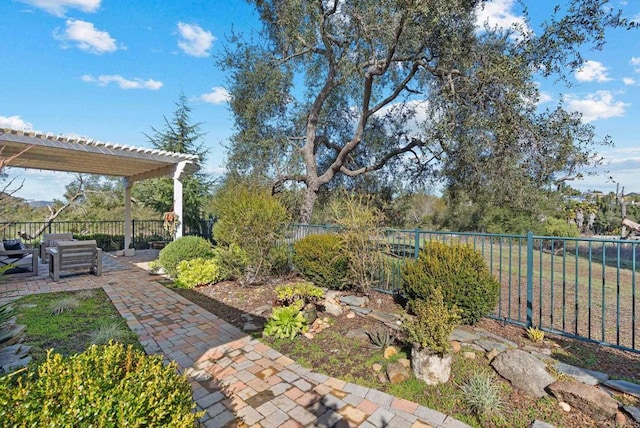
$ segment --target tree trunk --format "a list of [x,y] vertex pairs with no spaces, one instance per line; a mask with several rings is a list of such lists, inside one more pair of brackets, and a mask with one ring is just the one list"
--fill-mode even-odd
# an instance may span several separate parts
[[303,224],[308,224],[310,223],[314,207],[317,200],[318,194],[318,189],[312,187],[308,187],[304,196],[303,202],[300,211],[300,222]]

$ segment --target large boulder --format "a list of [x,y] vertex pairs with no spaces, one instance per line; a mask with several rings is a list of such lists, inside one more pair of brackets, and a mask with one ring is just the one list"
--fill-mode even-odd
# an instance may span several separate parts
[[534,397],[539,398],[546,395],[545,388],[556,380],[546,370],[546,365],[542,362],[527,352],[516,349],[503,351],[492,360],[491,364],[498,374],[511,382],[514,387],[521,390]]
[[414,345],[411,354],[411,363],[414,374],[416,378],[424,381],[429,385],[435,385],[449,381],[451,370],[452,354],[440,354],[434,353],[428,349],[418,347]]
[[618,403],[606,393],[599,389],[593,386],[583,384],[578,382],[559,381],[549,385],[549,390],[554,397],[569,404],[583,413],[598,421],[604,421],[613,419],[618,411]]

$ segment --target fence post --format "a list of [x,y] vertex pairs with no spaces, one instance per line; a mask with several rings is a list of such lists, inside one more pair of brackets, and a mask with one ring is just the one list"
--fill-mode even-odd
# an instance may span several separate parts
[[414,258],[417,259],[418,259],[419,255],[420,245],[420,229],[418,228],[416,228],[414,232],[415,233],[414,252]]
[[133,243],[135,248],[136,241],[135,243],[136,238],[135,221],[135,219],[132,219],[132,236],[131,243]]
[[527,234],[527,326],[530,327],[533,325],[533,263],[534,265],[533,256],[534,253],[533,248],[533,232],[529,231]]

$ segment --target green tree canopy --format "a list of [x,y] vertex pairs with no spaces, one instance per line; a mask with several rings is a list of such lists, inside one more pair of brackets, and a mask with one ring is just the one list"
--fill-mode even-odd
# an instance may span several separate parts
[[572,0],[565,9],[556,8],[540,30],[486,28],[480,31],[476,25],[476,8],[481,6],[482,0],[359,0],[347,2],[322,0],[253,0],[263,24],[263,32],[250,39],[234,34],[220,64],[230,71],[229,88],[236,129],[229,148],[229,168],[243,174],[265,174],[276,183],[299,182],[306,190],[300,210],[301,221],[309,222],[319,191],[341,177],[353,178],[374,172],[387,174],[388,178],[414,183],[442,177],[452,192],[479,193],[485,200],[500,188],[499,200],[517,199],[515,205],[526,206],[533,190],[548,186],[561,175],[571,174],[591,161],[590,152],[595,143],[592,128],[581,123],[578,117],[558,108],[540,112],[536,104],[540,94],[533,77],[556,75],[560,77],[584,63],[579,50],[585,44],[602,47],[605,29],[628,24],[602,0]]
[[[164,118],[164,127],[160,130],[152,127],[153,135],[146,135],[154,148],[169,151],[197,155],[202,163],[206,160],[207,150],[201,141],[203,134],[200,130],[200,123],[191,123],[191,108],[185,95],[181,93],[171,120]],[[183,219],[180,220],[189,231],[200,231],[204,208],[207,204],[210,194],[210,189],[213,182],[206,174],[199,172],[183,179]],[[173,210],[173,184],[172,179],[163,177],[137,183],[133,191],[135,199],[161,213]]]

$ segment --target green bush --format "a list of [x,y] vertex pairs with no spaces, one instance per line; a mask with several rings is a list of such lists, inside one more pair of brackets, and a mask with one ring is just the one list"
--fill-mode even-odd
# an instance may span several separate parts
[[200,237],[192,236],[184,236],[170,243],[160,251],[159,258],[159,262],[167,274],[174,278],[177,277],[178,272],[177,270],[178,264],[182,261],[198,258],[210,258],[213,254],[212,248],[210,242]]
[[447,245],[436,241],[429,241],[420,252],[418,259],[407,263],[403,268],[402,275],[403,288],[406,295],[410,300],[421,299],[426,300],[436,288],[441,287],[446,303],[450,309],[455,305],[462,310],[462,322],[466,324],[474,324],[493,310],[497,304],[500,286],[489,270],[481,254],[468,245],[456,244]]
[[228,246],[223,247],[221,246],[215,247],[213,251],[213,258],[217,261],[220,271],[221,279],[237,279],[243,276],[248,262],[247,255],[245,251],[240,248],[237,244],[231,244]]
[[81,240],[96,240],[96,245],[104,251],[116,251],[124,248],[124,235],[112,235],[101,233],[96,233],[94,234],[84,235],[74,234],[74,239]]
[[66,358],[49,351],[46,361],[39,366],[24,373],[0,377],[0,420],[4,421],[2,426],[52,426],[66,427],[79,426],[176,427],[193,428],[202,413],[195,413],[190,384],[185,377],[177,374],[177,364],[164,365],[162,357],[158,355],[147,356],[142,352],[116,343],[105,346],[92,345],[86,352]]
[[299,301],[303,301],[303,306],[309,303],[316,303],[323,298],[324,293],[322,289],[309,283],[299,282],[299,283],[284,285],[279,285],[275,287],[276,298],[279,304],[286,306],[293,304]]
[[306,332],[308,328],[306,319],[301,311],[303,302],[299,301],[289,306],[272,308],[272,313],[264,328],[263,334],[267,336],[273,336],[278,339],[283,339],[287,338],[292,339],[300,333]]
[[244,270],[243,279],[249,283],[261,282],[274,268],[273,263],[277,263],[279,259],[274,253],[277,243],[284,238],[284,225],[289,219],[285,208],[271,193],[270,189],[243,183],[229,183],[218,191],[212,200],[212,210],[218,218],[214,228],[214,237],[220,246],[225,247],[236,245],[246,253],[247,259],[247,264]]
[[545,236],[570,237],[579,237],[580,233],[576,224],[569,224],[566,219],[553,218],[549,218],[543,223],[542,234]]
[[270,273],[274,275],[284,275],[288,274],[291,270],[289,261],[289,257],[288,250],[286,245],[274,245],[270,250],[268,254],[267,262],[270,268]]
[[404,329],[408,336],[409,341],[414,344],[440,354],[447,353],[450,349],[450,345],[449,338],[453,330],[460,320],[460,311],[455,305],[450,308],[445,303],[442,291],[440,287],[436,287],[432,291],[427,300],[417,300],[412,303],[412,310],[417,316],[404,324]]
[[180,288],[191,289],[201,285],[213,284],[220,281],[222,278],[220,269],[216,260],[212,258],[207,259],[203,258],[198,258],[194,259],[181,261],[177,267],[178,274],[174,285]]
[[335,234],[323,234],[319,235],[309,235],[295,242],[292,260],[295,267],[305,279],[312,282],[318,286],[333,289],[341,289],[345,286],[345,282],[348,266],[348,258],[341,249],[341,240],[339,236]]

